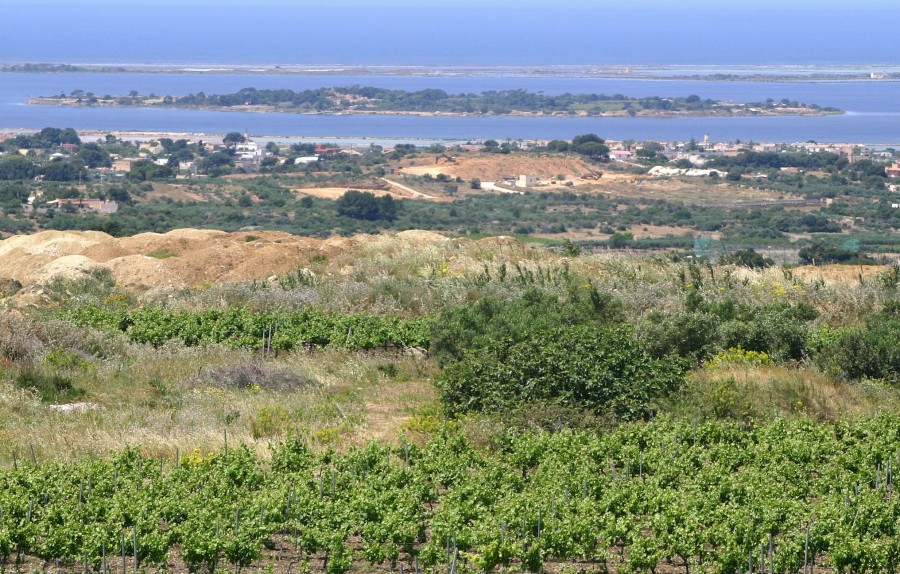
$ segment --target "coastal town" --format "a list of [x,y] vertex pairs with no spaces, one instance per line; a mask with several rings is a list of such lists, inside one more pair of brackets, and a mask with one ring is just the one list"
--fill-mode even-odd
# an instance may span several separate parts
[[[116,232],[149,230],[147,222],[166,212],[166,226],[214,224],[233,229],[299,230],[314,235],[414,227],[459,234],[490,232],[531,235],[553,243],[572,242],[586,249],[695,250],[696,242],[713,241],[720,251],[734,244],[763,251],[783,262],[799,261],[805,249],[825,241],[852,252],[891,258],[892,241],[874,234],[900,215],[900,157],[893,146],[835,143],[720,142],[708,135],[686,141],[613,140],[586,133],[567,140],[513,140],[425,141],[379,145],[376,141],[254,136],[238,132],[215,134],[95,132],[48,128],[36,133],[7,133],[0,136],[0,178],[9,181],[0,219],[0,233],[59,228],[97,228]],[[368,211],[346,205],[369,204]]]
[[[335,155],[359,156],[375,147],[386,156],[394,153],[396,149],[361,140],[343,141],[339,139],[277,136],[252,136],[235,132],[231,134],[143,133],[118,132],[114,134],[87,131],[82,133],[78,143],[61,143],[44,148],[15,147],[20,132],[0,132],[0,158],[16,155],[30,158],[34,165],[78,159],[82,143],[93,149],[111,141],[129,147],[125,153],[104,154],[104,165],[88,166],[97,170],[95,176],[103,173],[126,174],[148,163],[171,170],[167,177],[186,179],[205,176],[202,162],[195,161],[215,153],[225,153],[230,157],[227,166],[235,173],[256,173],[263,169],[286,165],[305,166]],[[644,166],[634,161],[656,159],[700,169],[711,159],[719,157],[736,157],[743,153],[828,153],[846,157],[848,162],[863,160],[891,163],[900,155],[891,145],[812,142],[777,143],[772,142],[713,141],[707,133],[701,139],[685,141],[622,140],[604,139],[607,149],[603,159],[625,165]],[[430,141],[417,147],[463,153],[470,153],[495,149],[504,153],[552,150],[553,140],[510,140],[500,143],[495,140],[477,141]],[[900,177],[900,167],[893,163],[885,168],[887,177]],[[417,146],[414,139],[400,147]]]
[[[156,178],[193,179],[229,173],[248,174],[278,170],[302,169],[336,156],[359,157],[374,150],[385,156],[396,155],[396,148],[362,140],[345,141],[322,138],[255,136],[234,132],[230,134],[138,133],[121,132],[110,134],[88,131],[81,134],[77,142],[52,142],[46,147],[32,147],[26,136],[16,132],[0,133],[0,160],[25,158],[38,172],[41,165],[73,162],[80,167],[90,169],[90,177],[96,180],[136,173],[148,167],[157,171]],[[747,153],[796,154],[833,154],[845,158],[847,162],[870,161],[886,164],[883,171],[887,178],[900,178],[900,165],[895,161],[900,155],[894,147],[876,144],[822,143],[812,141],[788,143],[764,142],[714,141],[705,133],[701,139],[685,141],[621,140],[603,139],[605,149],[601,159],[619,167],[646,168],[656,175],[679,175],[678,170],[694,170],[687,175],[710,175],[703,167],[716,158],[733,158]],[[437,162],[454,160],[448,153],[471,154],[487,151],[501,153],[558,151],[553,140],[520,140],[432,141],[417,145],[425,154],[438,153]],[[515,183],[519,187],[535,187],[542,184],[532,175],[527,184]],[[416,149],[416,143],[397,144],[403,149]],[[44,175],[35,174],[35,181],[54,180]],[[786,165],[781,171],[794,173],[799,169]],[[515,180],[520,174],[507,174],[503,180]],[[84,162],[84,152],[90,152],[91,160]],[[759,173],[752,176],[765,178],[767,174]],[[21,139],[26,147],[16,147]],[[109,153],[105,148],[117,148]]]

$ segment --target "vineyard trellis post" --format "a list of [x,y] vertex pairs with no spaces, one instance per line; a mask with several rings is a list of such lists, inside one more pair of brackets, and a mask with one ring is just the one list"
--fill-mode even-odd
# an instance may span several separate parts
[[808,574],[808,566],[809,544],[809,535],[810,525],[808,523],[805,531],[804,554],[804,558],[803,573]]

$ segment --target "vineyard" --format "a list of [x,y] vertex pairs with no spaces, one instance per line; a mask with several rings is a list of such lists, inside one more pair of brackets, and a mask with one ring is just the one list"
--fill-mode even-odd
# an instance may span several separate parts
[[233,308],[225,311],[213,310],[196,312],[172,311],[153,306],[130,309],[122,307],[110,308],[87,305],[68,310],[62,316],[78,325],[85,325],[109,331],[123,331],[134,342],[159,346],[170,340],[180,340],[186,345],[221,343],[231,346],[272,351],[284,351],[297,348],[333,346],[351,349],[366,349],[394,347],[428,347],[428,322],[425,318],[403,319],[358,314],[354,315],[331,314],[313,309],[280,313],[253,313],[245,308]]
[[877,574],[900,571],[900,510],[894,476],[900,463],[900,275],[892,268],[825,281],[816,269],[753,269],[702,262],[559,254],[497,242],[464,252],[448,243],[444,251],[412,252],[405,248],[313,262],[315,273],[301,270],[271,281],[213,285],[163,295],[132,292],[102,271],[54,282],[27,294],[35,305],[0,310],[0,567],[5,571],[69,573],[456,574],[523,572],[561,574]]
[[811,573],[827,569],[845,573],[896,572],[900,566],[900,499],[895,495],[893,471],[900,462],[900,417],[881,416],[856,424],[777,420],[750,430],[731,423],[684,424],[668,421],[623,426],[611,432],[523,433],[481,448],[448,427],[417,443],[405,442],[394,448],[372,444],[340,454],[311,452],[300,439],[289,438],[274,449],[271,460],[259,461],[246,447],[225,444],[217,454],[184,453],[168,459],[144,457],[131,448],[110,459],[63,464],[43,463],[25,452],[0,474],[0,553],[6,564],[36,570],[120,572],[178,570],[215,572],[267,566],[269,572],[314,571],[341,574],[352,569],[399,572],[489,572],[507,568],[533,572],[564,567],[591,572]]

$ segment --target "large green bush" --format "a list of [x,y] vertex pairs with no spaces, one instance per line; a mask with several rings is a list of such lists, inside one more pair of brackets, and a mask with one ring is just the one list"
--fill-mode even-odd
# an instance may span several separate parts
[[730,301],[712,304],[699,300],[693,309],[674,314],[651,313],[639,329],[652,354],[658,357],[674,354],[699,362],[707,359],[724,349],[739,347],[748,350],[763,352],[780,361],[799,360],[809,355],[809,323],[817,317],[817,312],[808,305],[775,304],[760,306],[740,304]]
[[468,350],[488,348],[496,341],[504,338],[514,342],[521,341],[534,332],[545,331],[556,327],[586,324],[605,324],[621,321],[623,315],[621,302],[609,295],[601,293],[589,284],[583,284],[572,289],[565,297],[535,289],[527,290],[521,298],[509,300],[492,297],[487,297],[472,305],[447,309],[432,323],[430,337],[430,351],[442,366],[452,361],[461,360]]
[[389,194],[378,198],[372,192],[362,192],[350,189],[335,202],[340,215],[357,219],[372,221],[380,220],[393,221],[397,216],[397,204]]
[[684,312],[675,314],[652,313],[648,319],[642,326],[642,336],[653,356],[660,357],[673,354],[699,362],[711,357],[719,346],[718,328],[719,320],[714,314],[706,312]]
[[819,356],[820,363],[837,371],[845,378],[855,380],[866,378],[883,380],[893,383],[900,383],[900,302],[895,301],[888,304],[883,311],[869,317],[865,326],[843,330],[834,340],[824,346]]
[[438,383],[445,409],[450,414],[470,412],[497,412],[511,409],[523,404],[536,401],[586,409],[599,414],[608,414],[625,419],[644,418],[652,414],[654,401],[679,387],[683,381],[684,367],[682,361],[672,358],[654,359],[626,326],[608,327],[592,325],[580,325],[533,330],[519,341],[508,337],[495,340],[492,344],[466,351],[462,359],[448,364],[439,376]]

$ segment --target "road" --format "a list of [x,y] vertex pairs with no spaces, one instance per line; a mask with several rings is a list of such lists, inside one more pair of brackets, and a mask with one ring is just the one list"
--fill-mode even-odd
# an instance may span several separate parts
[[411,194],[415,197],[419,198],[432,199],[437,199],[435,196],[429,195],[418,191],[407,186],[385,178],[380,178],[385,182],[392,186]]

